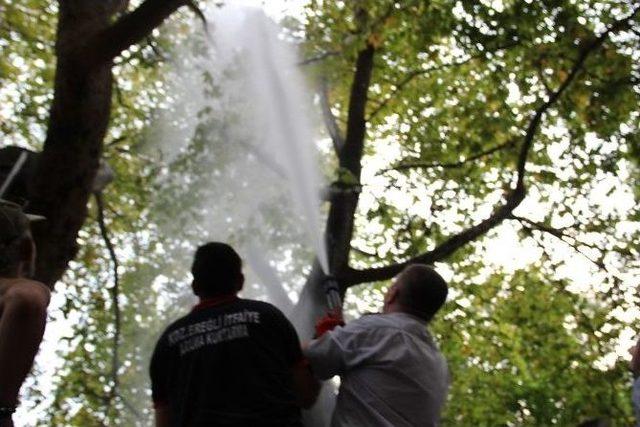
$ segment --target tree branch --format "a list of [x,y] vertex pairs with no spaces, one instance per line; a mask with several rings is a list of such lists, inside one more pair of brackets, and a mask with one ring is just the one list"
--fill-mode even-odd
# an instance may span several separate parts
[[[553,236],[564,243],[569,246],[575,251],[581,255],[600,269],[608,273],[608,271],[602,260],[594,260],[580,249],[580,246],[585,246],[594,249],[600,249],[596,247],[579,241],[574,237],[562,232],[562,231],[531,220],[526,218],[513,215],[511,215],[509,219],[515,220],[521,223],[526,228],[530,230],[535,230],[549,234]],[[572,242],[566,240],[567,238],[572,240]]]
[[486,150],[475,154],[465,159],[455,162],[448,163],[426,162],[417,160],[413,161],[403,162],[389,168],[381,170],[378,174],[382,174],[391,171],[397,171],[417,168],[418,169],[430,169],[434,168],[451,169],[463,167],[466,164],[487,156],[504,149],[514,146],[517,140],[510,140],[502,144],[497,145]]
[[105,222],[103,197],[101,192],[94,193],[97,207],[97,216],[100,232],[112,262],[114,282],[111,291],[114,319],[114,330],[112,354],[111,380],[112,384],[108,401],[110,405],[114,398],[119,395],[119,375],[118,371],[120,365],[119,352],[121,329],[121,311],[119,301],[120,286],[118,269],[119,263],[114,247],[110,239],[107,227]]
[[205,31],[209,36],[209,27],[207,19],[204,13],[200,8],[195,2],[194,0],[186,0],[187,6],[201,21],[203,25]]
[[373,60],[375,52],[375,47],[369,44],[358,55],[356,64],[354,77],[350,95],[346,134],[346,141],[339,153],[340,166],[349,170],[354,176],[359,177],[361,168],[361,160],[366,130],[366,120],[365,113],[368,100],[368,94],[374,62]]
[[517,178],[516,187],[524,187],[524,179],[526,171],[526,166],[527,154],[530,150],[536,133],[543,117],[550,107],[554,105],[560,97],[577,77],[589,55],[602,45],[611,33],[622,28],[640,11],[640,7],[634,10],[632,14],[625,18],[616,22],[605,31],[601,35],[585,45],[581,48],[578,57],[565,80],[560,85],[548,98],[547,101],[540,105],[535,112],[531,121],[527,129],[518,160],[517,169]]
[[457,67],[467,64],[474,60],[485,56],[489,53],[493,53],[510,48],[520,43],[520,41],[499,47],[493,51],[489,52],[484,51],[470,56],[466,59],[446,64],[440,64],[427,68],[410,71],[406,76],[395,85],[395,89],[371,111],[368,117],[368,121],[373,118],[390,102],[411,82],[416,78],[436,71],[440,71],[445,69]]
[[162,61],[167,61],[167,57],[160,49],[155,43],[153,39],[149,34],[146,38],[147,45],[148,45],[156,56]]
[[[324,60],[330,57],[336,56],[342,53],[344,50],[333,50],[320,53],[316,55],[302,60],[297,63],[297,65],[302,66],[310,65]],[[400,7],[396,8],[395,4],[391,4],[385,13],[381,16],[378,19],[372,26],[373,29],[378,25],[382,23],[388,18],[390,17],[392,13],[404,9],[404,7]],[[347,46],[351,44],[351,42],[346,41],[343,45],[343,49]],[[357,38],[352,39],[357,41]]]
[[640,11],[639,6],[628,17],[618,21],[596,38],[582,48],[568,76],[550,97],[536,109],[524,135],[523,142],[518,155],[516,182],[514,187],[506,194],[504,204],[495,208],[491,215],[486,219],[475,225],[449,238],[440,244],[434,249],[406,261],[386,266],[362,270],[349,269],[339,278],[345,286],[351,286],[366,282],[386,280],[396,275],[406,266],[413,263],[431,264],[444,259],[452,254],[461,247],[485,234],[511,216],[513,211],[522,201],[526,194],[525,179],[527,159],[543,117],[550,107],[554,105],[574,80],[582,68],[589,55],[602,45],[609,35],[625,26]]
[[308,58],[302,60],[297,63],[298,66],[305,66],[313,64],[324,60],[330,57],[339,55],[342,51],[335,50],[334,51],[330,51],[324,52],[312,57]]
[[323,76],[320,81],[319,94],[323,120],[326,128],[332,140],[335,152],[339,153],[344,145],[344,138],[338,125],[335,117],[331,109],[331,104],[329,100],[328,88],[328,84],[325,78]]
[[[375,47],[367,43],[358,53],[349,98],[346,129],[344,142],[337,154],[340,169],[348,173],[355,180],[350,184],[357,184],[360,180],[362,167],[361,163],[366,135],[366,122],[365,115],[371,78],[374,67]],[[325,229],[325,233],[329,257],[330,271],[334,274],[347,268],[354,225],[354,217],[357,207],[359,196],[358,192],[337,192],[331,201]]]
[[564,233],[560,230],[532,220],[522,217],[515,215],[510,215],[509,219],[512,219],[518,221],[524,225],[531,226],[528,228],[533,228],[540,231],[550,234],[557,238],[562,239],[568,235]]
[[146,0],[133,11],[125,15],[103,31],[98,34],[86,44],[79,56],[90,66],[99,66],[112,60],[132,45],[144,39],[152,30],[161,25],[163,21],[182,6],[193,6],[189,0]]
[[381,259],[381,258],[376,252],[372,253],[364,250],[364,249],[359,248],[352,245],[351,250],[361,255],[371,258]]
[[415,263],[430,264],[440,261],[451,255],[463,246],[483,235],[506,219],[510,214],[521,202],[525,196],[524,189],[516,189],[508,193],[504,204],[496,208],[488,218],[473,226],[449,238],[432,250],[403,262],[398,263],[387,266],[362,270],[349,269],[339,280],[347,286],[353,286],[361,283],[385,280],[392,278],[404,269],[407,265]]

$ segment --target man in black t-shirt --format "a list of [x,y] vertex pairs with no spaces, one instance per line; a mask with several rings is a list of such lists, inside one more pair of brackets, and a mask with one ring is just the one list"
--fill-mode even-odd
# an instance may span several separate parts
[[169,326],[159,339],[152,357],[150,371],[157,427],[234,426],[253,426],[302,427],[300,409],[310,407],[316,399],[319,387],[302,355],[299,339],[292,325],[277,308],[267,303],[237,298],[244,281],[239,255],[229,245],[213,242],[198,248],[192,268],[194,293],[201,299],[189,314]]

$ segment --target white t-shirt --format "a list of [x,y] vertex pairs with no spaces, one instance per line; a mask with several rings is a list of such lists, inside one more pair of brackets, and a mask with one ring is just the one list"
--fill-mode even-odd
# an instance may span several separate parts
[[426,327],[426,323],[418,318],[404,313],[391,313],[365,316],[343,327],[339,327],[310,343],[305,353],[316,375],[323,380],[338,375],[342,378],[331,426],[336,427],[414,427],[437,426],[447,393],[449,378],[446,362]]

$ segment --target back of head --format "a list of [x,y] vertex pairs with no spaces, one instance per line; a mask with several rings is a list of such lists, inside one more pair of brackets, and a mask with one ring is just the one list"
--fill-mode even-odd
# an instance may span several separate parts
[[239,291],[242,285],[243,280],[241,259],[235,250],[230,246],[224,243],[218,242],[211,242],[198,247],[194,259],[191,270],[193,277],[193,287],[194,293],[200,297],[213,297],[223,295],[231,294]]
[[30,234],[29,219],[23,212],[20,206],[11,202],[0,200],[0,275],[4,275],[9,274],[24,257],[24,243],[31,239]]
[[432,268],[426,265],[420,264],[412,264],[405,268],[396,279],[400,287],[398,297],[398,301],[403,311],[429,321],[435,314],[444,304],[446,300],[448,292],[448,288],[444,279]]

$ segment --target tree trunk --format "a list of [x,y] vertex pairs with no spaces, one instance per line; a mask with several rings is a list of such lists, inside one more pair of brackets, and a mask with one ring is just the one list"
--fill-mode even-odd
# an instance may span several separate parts
[[45,216],[48,220],[34,226],[34,235],[38,251],[36,278],[51,287],[59,280],[78,250],[77,235],[87,216],[87,204],[92,191],[92,184],[98,168],[110,117],[113,78],[112,73],[113,59],[130,46],[142,39],[180,7],[186,4],[194,5],[186,0],[146,0],[133,11],[112,22],[115,16],[125,11],[129,0],[103,0],[98,2],[86,0],[60,0],[56,50],[57,62],[54,94],[44,148],[37,165],[34,180],[30,189],[30,210]]
[[87,216],[87,206],[93,179],[97,170],[110,115],[112,88],[111,62],[93,66],[84,61],[82,45],[108,26],[112,11],[107,7],[90,2],[78,1],[61,2],[56,43],[57,64],[54,90],[55,96],[51,107],[47,135],[42,153],[39,160],[31,194],[32,211],[46,216],[47,221],[35,225],[34,232],[38,253],[36,278],[52,287],[61,276],[77,252],[76,237]]
[[[346,137],[343,145],[338,153],[340,167],[349,172],[359,183],[361,172],[361,162],[366,134],[365,110],[368,98],[368,91],[371,78],[375,48],[368,44],[358,55],[351,89]],[[338,278],[343,297],[347,288],[340,280],[340,276],[349,270],[349,257],[354,226],[355,216],[360,193],[353,187],[337,193],[330,198],[330,208],[325,231],[329,261],[330,273]],[[322,284],[324,274],[316,262],[303,289],[293,317],[301,322],[298,327],[301,338],[306,339],[311,337],[315,320],[326,312],[326,298]]]

